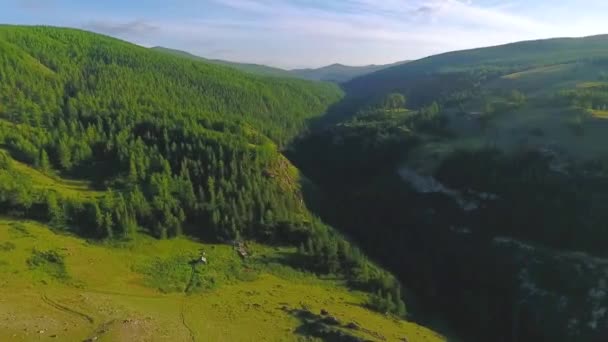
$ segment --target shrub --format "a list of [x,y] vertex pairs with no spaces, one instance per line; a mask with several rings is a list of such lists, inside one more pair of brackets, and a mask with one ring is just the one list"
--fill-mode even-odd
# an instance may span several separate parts
[[11,242],[6,242],[2,244],[0,244],[0,251],[10,251],[15,249],[17,247]]
[[36,269],[40,270],[56,279],[61,280],[65,280],[69,279],[69,277],[65,264],[63,255],[58,252],[54,250],[44,251],[45,252],[34,249],[31,257],[27,261],[27,263],[31,269]]

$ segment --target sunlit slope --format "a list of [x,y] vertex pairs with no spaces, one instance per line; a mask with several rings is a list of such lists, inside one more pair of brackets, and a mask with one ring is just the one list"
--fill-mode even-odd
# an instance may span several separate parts
[[105,36],[79,30],[50,27],[5,26],[0,26],[0,77],[3,85],[0,89],[0,114],[11,116],[39,116],[44,114],[83,113],[90,117],[97,115],[115,115],[126,111],[138,116],[152,114],[173,119],[196,117],[229,122],[245,122],[279,142],[294,136],[304,127],[306,119],[323,114],[327,107],[340,98],[342,92],[334,85],[287,78],[267,77],[241,72],[228,67],[151,50]]
[[563,38],[521,42],[492,47],[453,52],[432,56],[379,71],[353,80],[345,85],[350,101],[357,104],[368,103],[390,92],[401,92],[410,94],[410,102],[418,106],[430,103],[438,98],[464,92],[482,85],[485,81],[493,78],[540,68],[555,68],[561,65],[599,63],[608,56],[608,36],[603,35],[584,38]]
[[[321,310],[325,310],[339,322],[331,327],[365,340],[378,341],[397,341],[405,337],[410,341],[442,341],[441,337],[422,327],[369,311],[364,306],[366,297],[356,292],[347,291],[339,282],[319,279],[293,270],[283,264],[284,255],[292,253],[292,249],[272,249],[258,245],[251,246],[253,257],[244,263],[231,246],[203,244],[181,239],[158,241],[142,236],[125,248],[93,244],[71,236],[52,232],[49,228],[36,223],[3,219],[0,223],[0,307],[0,340],[27,341],[52,337],[58,340],[83,340],[96,337],[101,341],[126,341],[139,340],[162,341],[284,341],[304,339],[318,334],[314,321],[322,319]],[[203,252],[207,255],[208,265],[196,265],[204,284],[195,289],[190,285],[192,268],[188,263]],[[50,261],[36,262],[36,256],[50,251],[61,256],[62,266]]]

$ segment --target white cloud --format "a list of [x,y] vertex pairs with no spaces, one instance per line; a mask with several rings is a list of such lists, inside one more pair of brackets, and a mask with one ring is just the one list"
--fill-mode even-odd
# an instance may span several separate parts
[[[569,25],[563,25],[557,20],[561,15],[547,16],[538,11],[527,11],[528,4],[520,1],[485,3],[455,0],[347,0],[327,2],[307,2],[292,0],[209,0],[208,7],[217,9],[221,15],[205,16],[176,20],[127,20],[123,22],[91,21],[99,30],[141,43],[155,37],[159,44],[184,49],[210,57],[271,64],[285,67],[314,66],[336,62],[351,64],[385,63],[416,58],[445,51],[491,45],[529,39],[544,38],[555,36],[574,36],[601,33],[604,28],[602,16],[591,13],[583,19],[571,16]],[[556,5],[551,8],[557,12],[561,8]],[[567,6],[560,11],[568,11]],[[565,2],[574,0],[555,0]]]

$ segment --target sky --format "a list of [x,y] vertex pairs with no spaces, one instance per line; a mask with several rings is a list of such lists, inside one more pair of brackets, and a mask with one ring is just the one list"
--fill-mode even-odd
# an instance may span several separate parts
[[0,0],[0,23],[15,24],[39,24],[80,28],[117,37],[144,46],[162,46],[187,51],[202,57],[263,64],[285,68],[316,67],[336,63],[352,65],[382,64],[415,59],[443,52],[534,39],[557,37],[576,37],[608,33],[608,0],[333,0]]

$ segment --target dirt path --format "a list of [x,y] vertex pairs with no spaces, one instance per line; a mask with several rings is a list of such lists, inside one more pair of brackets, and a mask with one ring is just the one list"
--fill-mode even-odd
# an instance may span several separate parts
[[68,307],[62,305],[52,300],[45,294],[44,293],[41,297],[43,302],[56,309],[70,314],[75,315],[85,320],[91,324],[95,323],[94,322],[94,318],[86,314],[76,311]]
[[[170,297],[159,295],[141,295],[125,293],[109,291],[91,289],[87,289],[85,292],[104,295],[126,297],[143,299],[158,300],[166,300]],[[184,297],[183,301],[181,305],[180,314],[179,320],[181,324],[188,332],[189,337],[192,342],[196,342],[196,334],[188,324],[186,321],[186,302],[187,298],[186,298],[190,285],[190,283],[188,287],[184,292]],[[108,322],[110,323],[103,324],[101,327],[110,325],[115,322]],[[194,276],[194,266],[193,268],[192,279]],[[100,329],[96,329],[96,331]]]
[[150,299],[165,299],[169,298],[167,296],[159,295],[146,295],[138,294],[126,293],[110,291],[93,289],[85,289],[84,288],[83,293],[88,293],[106,295],[114,296],[129,297],[133,298]]
[[93,330],[93,331],[85,341],[93,341],[97,339],[102,335],[107,334],[110,329],[112,325],[117,321],[115,320],[111,320],[109,321],[101,324]]
[[186,306],[185,301],[182,305],[180,312],[180,316],[182,324],[187,330],[191,339],[192,342],[196,342],[195,334],[193,330],[190,328],[186,322],[185,315],[185,310]]

